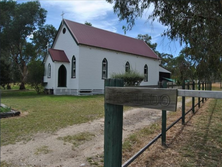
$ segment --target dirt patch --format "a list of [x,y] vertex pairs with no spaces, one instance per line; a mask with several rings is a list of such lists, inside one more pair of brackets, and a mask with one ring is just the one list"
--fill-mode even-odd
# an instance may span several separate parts
[[218,83],[212,83],[212,87],[220,88],[221,87],[221,83],[217,82]]
[[[103,153],[104,139],[104,118],[77,125],[70,126],[62,129],[53,134],[46,134],[40,133],[35,135],[32,140],[26,143],[20,142],[13,145],[7,145],[1,147],[1,161],[3,161],[10,164],[14,167],[71,167],[69,166],[78,167],[82,166],[87,167],[91,166],[87,163],[87,158],[96,156]],[[139,129],[143,128],[161,118],[161,111],[159,110],[140,108],[135,108],[124,112],[123,129],[123,139]],[[73,149],[73,145],[70,143],[65,143],[61,140],[57,139],[70,135],[71,136],[83,132],[87,132],[92,133],[94,137],[89,141],[87,141]],[[40,152],[37,155],[36,152]],[[186,99],[189,101],[191,99]],[[180,107],[180,104],[177,106]]]

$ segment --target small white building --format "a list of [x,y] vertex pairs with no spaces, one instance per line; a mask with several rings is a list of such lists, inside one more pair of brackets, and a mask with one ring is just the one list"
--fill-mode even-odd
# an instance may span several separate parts
[[104,94],[104,79],[109,78],[114,73],[122,73],[130,69],[132,69],[144,74],[144,81],[142,81],[141,85],[157,85],[159,80],[159,58],[144,41],[100,29],[86,25],[63,19],[60,26],[54,41],[52,48],[48,50],[48,54],[44,60],[45,68],[45,72],[44,81],[46,85],[45,89],[56,95],[73,95],[96,94]]

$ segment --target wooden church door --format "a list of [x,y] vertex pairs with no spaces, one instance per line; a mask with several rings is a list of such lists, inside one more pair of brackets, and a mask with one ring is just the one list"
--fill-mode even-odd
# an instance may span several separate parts
[[66,82],[67,78],[67,73],[66,69],[64,65],[61,65],[58,71],[58,87],[66,87],[66,85],[67,83],[66,84],[67,80]]

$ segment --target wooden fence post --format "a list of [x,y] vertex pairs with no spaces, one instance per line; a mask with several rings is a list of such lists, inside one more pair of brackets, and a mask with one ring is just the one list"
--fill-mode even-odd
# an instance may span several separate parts
[[[185,122],[185,96],[182,96],[182,123],[184,126]],[[185,81],[183,81],[182,85],[182,89],[185,89]]]
[[[165,146],[166,146],[166,126],[167,114],[166,110],[162,110],[162,145]],[[164,87],[162,88],[167,88],[167,83],[168,82],[164,81],[162,86]]]
[[[194,115],[195,111],[195,106],[194,108],[195,102],[195,97],[192,97],[192,111]],[[193,90],[195,90],[195,82],[193,80]]]
[[[204,82],[202,82],[202,90],[204,90]],[[204,98],[202,98],[202,103],[204,103]]]
[[[105,113],[104,142],[104,167],[121,167],[122,163],[122,136],[123,118],[123,106],[121,105],[117,105],[109,104],[105,103]],[[108,79],[106,80],[105,81],[105,86],[119,87],[123,87],[123,80],[117,79]]]
[[[198,83],[198,90],[200,90],[201,86],[200,80]],[[200,109],[200,97],[198,97],[198,106]]]

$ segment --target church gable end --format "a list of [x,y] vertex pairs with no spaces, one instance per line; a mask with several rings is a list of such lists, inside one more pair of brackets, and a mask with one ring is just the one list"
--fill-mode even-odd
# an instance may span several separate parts
[[46,58],[45,63],[45,69],[49,68],[48,65],[50,62],[50,70],[51,72],[44,76],[44,81],[46,84],[45,88],[56,95],[71,95],[104,94],[104,79],[109,78],[112,73],[119,73],[127,71],[131,69],[137,70],[139,73],[144,74],[145,78],[141,85],[154,85],[158,83],[159,75],[159,58],[149,47],[144,41],[111,32],[86,25],[63,19],[61,23],[53,44],[51,48],[48,51],[49,53]]

